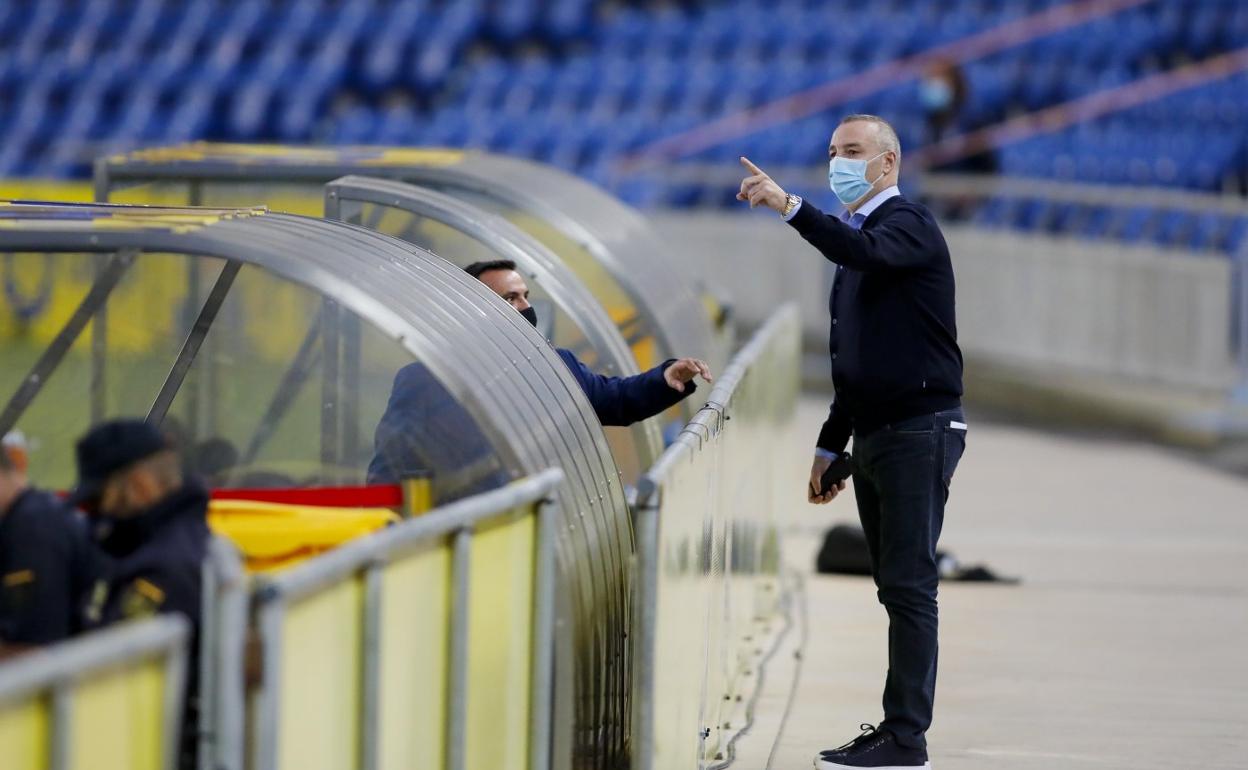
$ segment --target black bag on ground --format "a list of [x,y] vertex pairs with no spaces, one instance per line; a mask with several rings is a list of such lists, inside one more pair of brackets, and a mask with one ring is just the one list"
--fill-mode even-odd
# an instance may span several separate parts
[[[816,560],[816,571],[821,574],[871,575],[870,555],[864,532],[860,526],[849,524],[837,524],[826,532]],[[972,582],[993,582],[1015,584],[1020,582],[1019,578],[999,576],[985,565],[962,565],[949,553],[937,550],[936,555],[941,579],[947,581]]]

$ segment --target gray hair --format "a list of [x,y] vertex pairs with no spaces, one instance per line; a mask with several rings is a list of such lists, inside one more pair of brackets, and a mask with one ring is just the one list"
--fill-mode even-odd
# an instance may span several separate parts
[[852,122],[866,122],[875,124],[878,128],[879,145],[883,151],[892,151],[900,158],[901,148],[897,133],[889,122],[878,116],[867,114],[852,114],[844,117],[840,122],[841,125]]

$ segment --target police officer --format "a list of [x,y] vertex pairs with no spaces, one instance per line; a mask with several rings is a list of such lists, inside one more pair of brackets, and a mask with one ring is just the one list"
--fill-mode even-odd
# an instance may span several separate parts
[[9,442],[7,435],[0,453],[0,657],[34,646],[57,642],[79,631],[83,624],[83,609],[88,594],[105,573],[106,561],[89,539],[85,521],[67,506],[51,495],[31,488],[27,479],[23,452],[19,442]]
[[93,622],[103,625],[121,620],[173,612],[182,613],[197,626],[200,618],[201,566],[207,551],[210,534],[206,521],[208,491],[199,484],[184,478],[181,458],[157,427],[136,419],[121,419],[100,424],[88,432],[76,445],[79,482],[70,499],[96,514],[95,539],[104,552],[114,560],[106,594],[88,607]]

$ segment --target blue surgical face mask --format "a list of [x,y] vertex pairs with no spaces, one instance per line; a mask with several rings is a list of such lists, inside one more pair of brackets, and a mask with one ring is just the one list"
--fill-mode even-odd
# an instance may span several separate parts
[[941,112],[949,108],[953,101],[953,91],[951,85],[943,79],[924,79],[919,85],[919,96],[922,104],[929,112]]
[[841,156],[834,157],[829,164],[829,186],[843,204],[848,205],[857,201],[867,194],[884,174],[883,170],[875,180],[869,182],[866,177],[868,164],[883,155],[886,151],[866,160],[845,158]]

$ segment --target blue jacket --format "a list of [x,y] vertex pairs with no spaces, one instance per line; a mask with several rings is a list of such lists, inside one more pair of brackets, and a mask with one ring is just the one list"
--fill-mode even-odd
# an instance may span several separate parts
[[[396,375],[391,394],[375,434],[375,454],[366,475],[370,484],[393,483],[419,473],[429,474],[434,480],[435,498],[439,503],[505,484],[508,479],[488,441],[465,410],[422,363],[405,365]],[[644,373],[629,377],[609,377],[592,372],[570,350],[556,349],[586,395],[603,425],[625,426],[660,413],[697,390],[693,381],[686,384],[684,394],[669,387],[662,375],[671,360]]]
[[679,402],[696,390],[695,382],[686,383],[683,393],[670,388],[664,378],[664,371],[676,359],[670,359],[646,372],[628,377],[610,377],[593,372],[570,351],[559,348],[557,352],[579,383],[603,426],[627,426],[660,413]]

